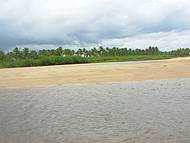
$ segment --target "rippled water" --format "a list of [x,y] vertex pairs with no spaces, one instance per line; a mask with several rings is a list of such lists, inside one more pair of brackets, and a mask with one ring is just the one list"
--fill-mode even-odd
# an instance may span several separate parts
[[190,79],[182,80],[134,82],[123,84],[104,84],[65,86],[40,88],[24,89],[0,89],[0,143],[84,143],[118,143],[122,142],[131,143],[189,143],[190,141]]

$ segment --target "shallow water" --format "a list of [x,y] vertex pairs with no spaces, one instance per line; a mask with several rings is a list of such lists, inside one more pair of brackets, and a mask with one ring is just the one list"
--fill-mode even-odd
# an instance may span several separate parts
[[0,89],[0,143],[84,143],[135,143],[190,143],[190,79],[180,79],[182,80],[134,82],[117,84],[100,84],[86,85],[64,86],[24,89]]

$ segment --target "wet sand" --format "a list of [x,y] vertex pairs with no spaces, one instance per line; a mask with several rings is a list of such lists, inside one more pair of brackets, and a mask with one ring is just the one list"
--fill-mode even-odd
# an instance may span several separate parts
[[58,86],[50,87],[32,88],[0,89],[0,143],[190,143],[190,79],[179,79],[177,80],[145,81],[124,83],[106,84],[74,85]]
[[77,84],[100,83],[111,83],[135,81],[151,80],[170,79],[186,78],[190,78],[190,57],[186,58],[179,58],[167,60],[153,61],[133,62],[111,63],[88,64],[78,65],[70,65],[56,66],[40,67],[20,68],[4,69],[0,69],[0,87],[8,88],[13,87],[34,87],[45,86],[58,85]]

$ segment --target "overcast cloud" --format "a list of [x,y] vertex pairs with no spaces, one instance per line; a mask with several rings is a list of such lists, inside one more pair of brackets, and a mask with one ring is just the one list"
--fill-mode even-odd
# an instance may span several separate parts
[[187,39],[190,37],[190,0],[119,0],[115,1],[111,0],[33,0],[0,0],[0,49],[6,50],[11,47],[20,46],[25,46],[44,47],[53,47],[59,45],[74,47],[92,46],[95,45],[104,44],[107,46],[125,46],[133,48],[146,48],[147,45],[156,45],[166,50],[182,47],[190,47],[190,40]]

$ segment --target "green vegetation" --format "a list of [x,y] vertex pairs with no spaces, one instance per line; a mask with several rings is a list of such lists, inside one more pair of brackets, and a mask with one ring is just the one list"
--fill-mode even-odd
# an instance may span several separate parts
[[152,60],[168,59],[175,57],[171,55],[140,55],[142,56],[138,55],[140,56],[122,56],[106,57],[91,57],[87,58],[87,61],[90,63],[106,62],[118,62],[133,61],[137,61]]
[[37,51],[26,48],[22,49],[16,48],[12,51],[6,53],[2,51],[0,51],[0,68],[21,67],[42,66],[54,65],[73,64],[86,63],[107,62],[113,62],[120,61],[118,62],[129,61],[154,60],[165,59],[176,57],[180,57],[189,56],[190,52],[190,49],[186,48],[183,48],[171,51],[165,52],[160,51],[157,47],[150,47],[146,49],[138,49],[116,48],[117,47],[110,48],[106,48],[102,47],[90,49],[91,50],[83,49],[79,49],[75,51],[73,50],[68,49],[64,49],[60,47],[56,49],[46,50],[45,49]]
[[66,57],[56,56],[52,56],[48,57],[42,57],[38,59],[30,59],[20,60],[8,61],[4,61],[0,63],[0,67],[4,67],[8,68],[15,67],[25,67],[40,66],[57,65],[72,64],[87,63],[87,59],[83,57],[76,56],[71,57],[71,56]]

